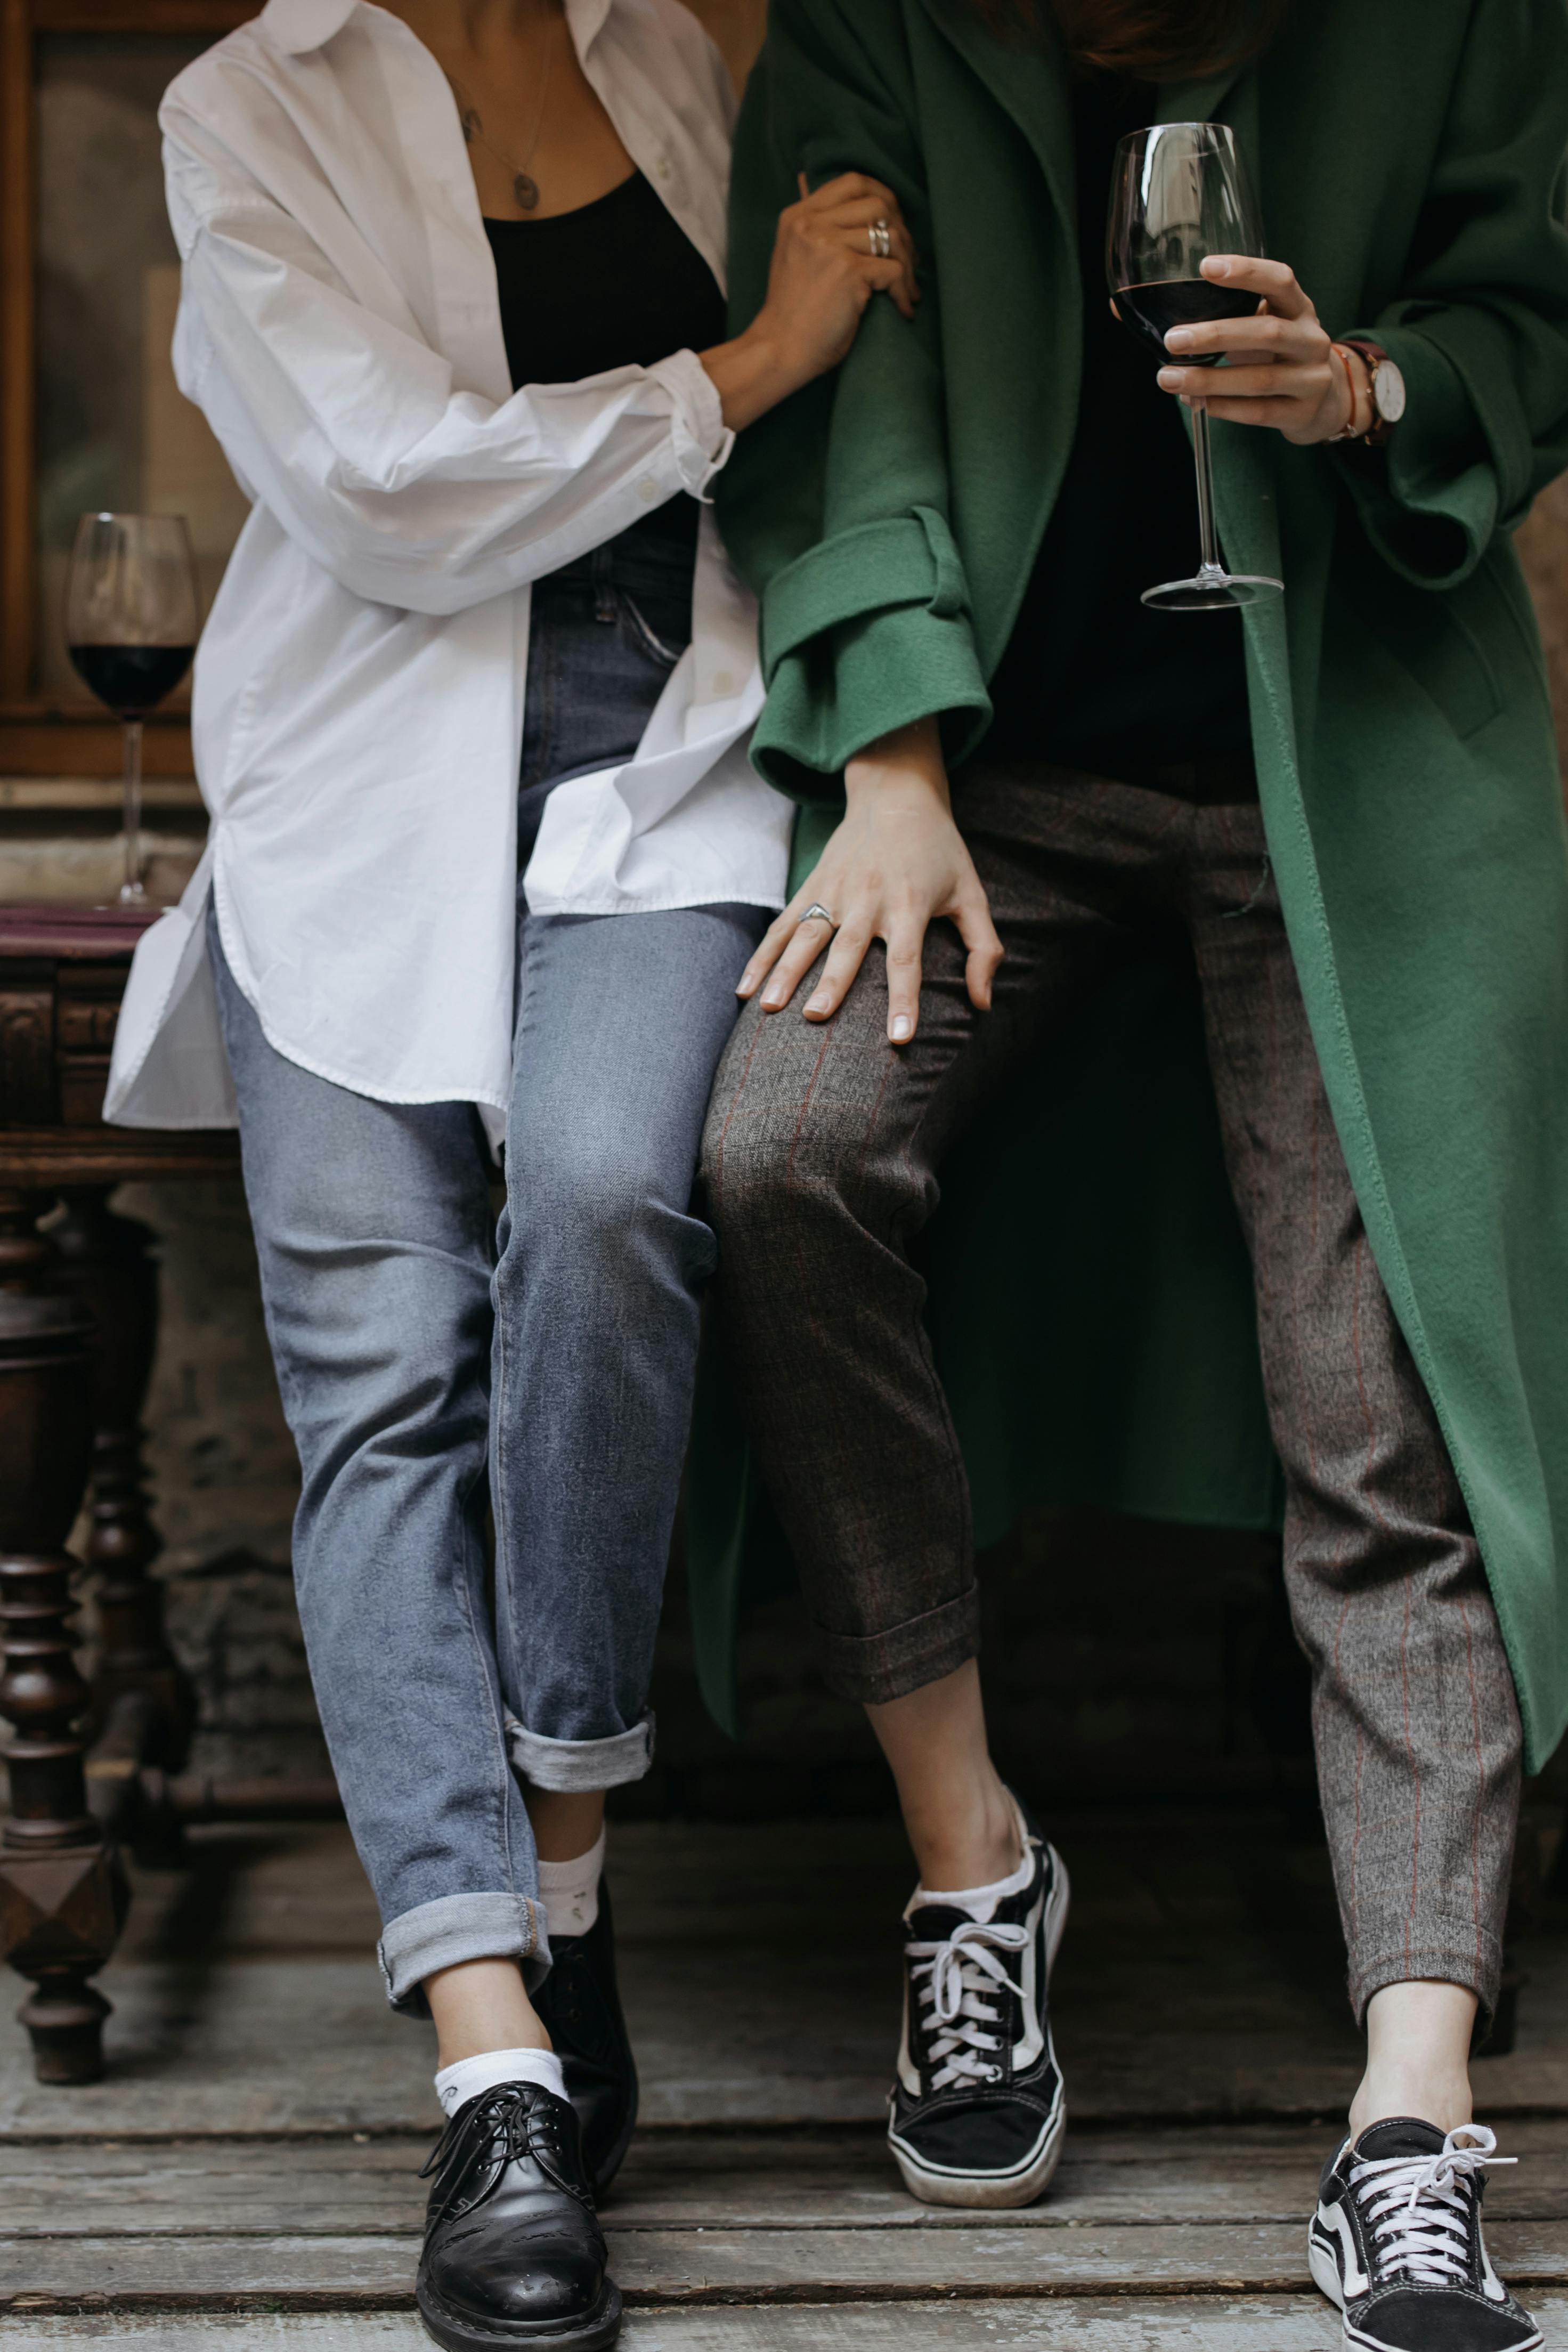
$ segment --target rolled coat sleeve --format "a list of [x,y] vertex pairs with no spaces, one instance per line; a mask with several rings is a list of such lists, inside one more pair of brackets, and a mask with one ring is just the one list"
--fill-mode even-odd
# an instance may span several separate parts
[[[715,494],[729,551],[762,604],[762,659],[769,697],[753,742],[753,758],[770,783],[805,799],[835,790],[848,758],[893,727],[941,713],[951,752],[960,756],[983,732],[990,709],[971,625],[967,578],[950,525],[937,286],[928,270],[914,323],[876,295],[843,364],[750,426]],[[741,111],[731,193],[731,329],[738,332],[762,305],[779,212],[798,196],[798,171],[814,186],[847,169],[873,173],[894,189],[922,257],[933,253],[924,168],[912,130],[915,105],[873,66],[856,13],[830,0],[773,0],[767,44],[749,80]],[[884,14],[883,0],[855,0],[855,6]]]
[[179,388],[204,412],[242,485],[341,584],[371,601],[434,615],[457,612],[559,568],[674,494],[703,492],[732,446],[715,385],[694,353],[680,351],[647,368],[628,366],[575,384],[527,386],[499,404],[459,384],[452,364],[424,339],[395,297],[375,305],[344,282],[304,225],[286,206],[183,141],[165,121],[164,154],[170,212],[183,270],[174,358]]
[[1562,92],[1568,88],[1568,20],[1559,0],[1478,0],[1454,80],[1453,97],[1401,292],[1358,332],[1384,345],[1403,372],[1407,388],[1407,412],[1381,453],[1350,450],[1339,459],[1370,540],[1395,570],[1416,584],[1441,590],[1458,584],[1477,567],[1496,530],[1518,526],[1537,491],[1568,465],[1568,169]]

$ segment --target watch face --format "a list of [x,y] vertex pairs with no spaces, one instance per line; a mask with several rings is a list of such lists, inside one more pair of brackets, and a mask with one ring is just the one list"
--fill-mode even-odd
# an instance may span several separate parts
[[1380,417],[1389,425],[1396,424],[1406,412],[1406,395],[1403,375],[1393,361],[1385,359],[1377,366],[1373,378],[1374,392]]

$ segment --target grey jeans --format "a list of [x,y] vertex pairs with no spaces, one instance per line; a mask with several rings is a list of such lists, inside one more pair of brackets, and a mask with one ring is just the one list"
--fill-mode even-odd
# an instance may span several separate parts
[[968,1005],[961,942],[945,922],[928,934],[920,1031],[905,1051],[887,1045],[885,966],[874,953],[829,1026],[747,1007],[722,1063],[705,1145],[706,1197],[721,1242],[723,1296],[761,1464],[792,1543],[834,1683],[850,1696],[887,1701],[952,1671],[977,1648],[976,1593],[966,1475],[922,1318],[924,1288],[906,1245],[934,1209],[944,1147],[1039,1030],[1150,919],[1182,925],[1196,954],[1228,1170],[1253,1263],[1268,1408],[1286,1480],[1285,1574],[1297,1634],[1313,1667],[1316,1756],[1358,2015],[1382,1985],[1418,1977],[1458,1981],[1495,2001],[1521,1773],[1518,1707],[1478,1549],[1433,1412],[1377,1275],[1331,1117],[1253,803],[1209,806],[1042,766],[983,772],[960,783],[954,800],[1007,951],[988,1016]]
[[[493,1231],[488,1156],[471,1105],[378,1103],[318,1078],[274,1049],[225,962],[214,916],[209,932],[225,1043],[238,1096],[244,1172],[280,1392],[303,1469],[293,1565],[317,1700],[350,1822],[382,1915],[382,1964],[393,2004],[422,2010],[424,1976],[469,1958],[516,1956],[536,1975],[549,1961],[533,1840],[519,1781],[551,1790],[602,1790],[642,1775],[652,1752],[647,1685],[691,1407],[702,1288],[714,1266],[715,1238],[690,1199],[711,1077],[735,1018],[734,985],[768,915],[727,905],[600,918],[530,917],[519,889],[517,1007],[501,1225]],[[524,856],[553,781],[631,750],[689,627],[690,566],[615,544],[536,589],[520,825]],[[495,1518],[494,1612],[486,1598],[486,1506]]]

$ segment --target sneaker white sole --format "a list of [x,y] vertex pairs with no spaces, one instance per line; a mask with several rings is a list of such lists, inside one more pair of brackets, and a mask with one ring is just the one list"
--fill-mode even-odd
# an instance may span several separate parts
[[1042,2195],[1059,2164],[1065,2135],[1066,2105],[1060,2094],[1040,2140],[1024,2167],[1009,2173],[977,2175],[936,2170],[923,2165],[890,2133],[889,2143],[909,2194],[927,2204],[986,2210],[1021,2209]]
[[[1370,2331],[1357,2327],[1345,2313],[1343,2290],[1336,2253],[1318,2237],[1315,2223],[1309,2231],[1308,2252],[1310,2272],[1315,2284],[1342,2314],[1345,2340],[1367,2352],[1402,2352],[1402,2347],[1392,2347]],[[1509,2352],[1537,2352],[1544,2340],[1542,2331],[1537,2330],[1511,2347]]]
[[[1067,2121],[1064,2095],[1058,2069],[1058,2097],[1039,2142],[1024,2165],[1009,2173],[976,2175],[935,2169],[922,2164],[889,2127],[889,2144],[909,2194],[925,2203],[978,2210],[1016,2210],[1032,2203],[1045,2191],[1060,2162]],[[1045,1920],[1047,1991],[1066,1923],[1071,1899],[1070,1880],[1060,1855],[1051,1848],[1055,1873]]]

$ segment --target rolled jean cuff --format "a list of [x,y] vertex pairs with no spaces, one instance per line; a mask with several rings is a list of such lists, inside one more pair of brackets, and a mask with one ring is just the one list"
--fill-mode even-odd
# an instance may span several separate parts
[[825,1650],[825,1675],[835,1693],[864,1704],[883,1704],[904,1696],[951,1673],[977,1654],[979,1646],[978,1587],[972,1583],[965,1591],[932,1610],[880,1633],[862,1637],[817,1627]]
[[1394,1947],[1364,1960],[1353,1952],[1349,1983],[1351,2003],[1358,2027],[1364,2025],[1366,2007],[1375,1994],[1395,1983],[1424,1980],[1454,1983],[1476,1993],[1481,2013],[1480,2036],[1490,2031],[1499,1995],[1502,1972],[1501,1937],[1491,1931],[1457,1924],[1452,1930],[1406,1943],[1402,1937]]
[[524,1962],[524,1978],[530,1990],[542,1980],[551,1963],[543,1907],[528,1896],[504,1892],[477,1892],[442,1897],[416,1906],[386,1925],[377,1950],[390,2006],[410,2015],[430,2014],[423,1988],[424,1979],[438,1970],[475,1959],[515,1958]]
[[653,1754],[655,1720],[651,1710],[639,1723],[622,1733],[594,1740],[570,1741],[557,1739],[531,1731],[515,1717],[507,1717],[507,1730],[513,1766],[521,1779],[535,1789],[563,1792],[600,1791],[642,1779],[649,1770]]

